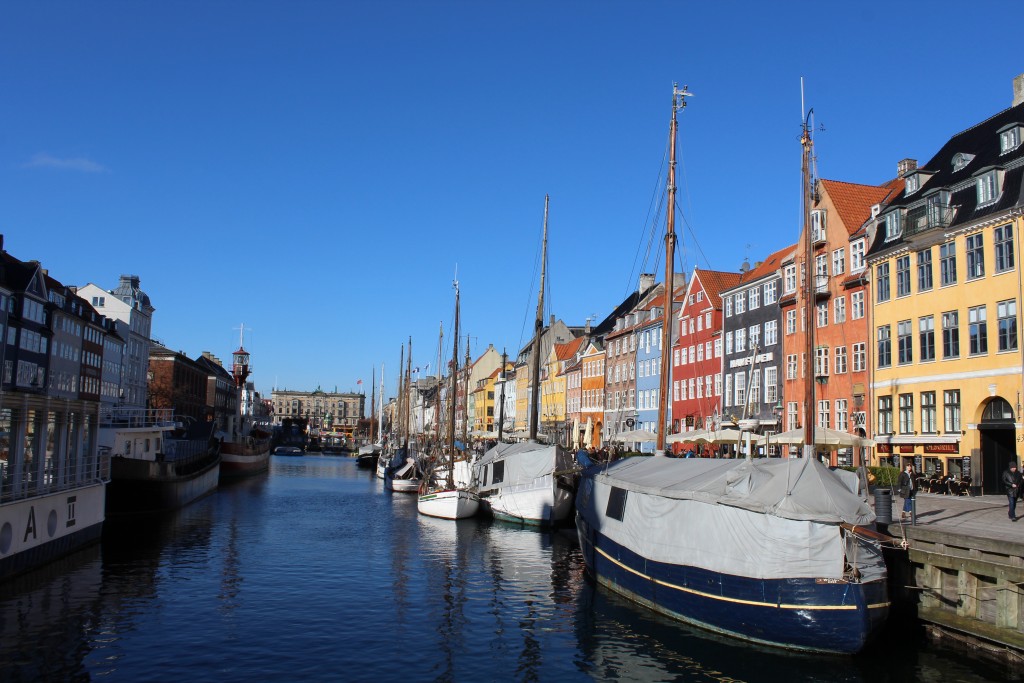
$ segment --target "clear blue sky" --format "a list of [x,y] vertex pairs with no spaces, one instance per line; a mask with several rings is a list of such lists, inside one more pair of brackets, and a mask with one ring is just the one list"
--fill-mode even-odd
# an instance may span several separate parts
[[572,325],[607,314],[661,258],[655,250],[645,258],[663,166],[673,81],[695,92],[681,120],[680,268],[734,269],[795,241],[799,230],[800,76],[819,125],[816,147],[820,177],[876,184],[892,178],[902,157],[926,161],[950,136],[1011,105],[1011,79],[1024,69],[1012,26],[1018,3],[575,2],[373,1],[351,2],[6,2],[0,12],[0,229],[10,254],[40,261],[62,282],[114,288],[121,273],[137,274],[155,306],[154,337],[193,356],[207,349],[227,360],[244,322],[258,389],[355,389],[358,378],[368,390],[371,367],[386,363],[391,394],[400,347],[412,335],[415,365],[436,367],[438,325],[451,328],[455,266],[463,291],[463,329],[471,335],[474,357],[490,343],[513,354],[528,338],[535,306],[536,270],[545,192],[550,194],[550,311]]

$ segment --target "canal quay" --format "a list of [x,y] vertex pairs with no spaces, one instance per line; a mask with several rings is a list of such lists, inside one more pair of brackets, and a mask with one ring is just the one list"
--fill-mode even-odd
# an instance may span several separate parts
[[[415,497],[387,492],[372,471],[357,469],[355,458],[326,456],[272,457],[270,472],[229,485],[173,513],[107,521],[101,544],[0,585],[0,680],[213,681],[292,680],[454,681],[467,680],[521,681],[620,680],[667,681],[999,681],[1011,678],[1008,669],[926,638],[923,629],[895,617],[868,649],[854,657],[796,655],[720,638],[662,617],[622,599],[588,580],[577,541],[568,528],[549,532],[476,518],[454,522],[418,515]],[[908,538],[976,517],[1006,515],[996,502],[920,497],[918,526],[905,528]]]

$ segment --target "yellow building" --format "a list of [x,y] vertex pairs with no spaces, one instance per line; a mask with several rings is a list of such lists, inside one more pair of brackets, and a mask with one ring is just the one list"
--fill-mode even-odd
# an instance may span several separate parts
[[568,426],[566,422],[566,380],[563,371],[568,362],[572,361],[584,342],[584,336],[564,344],[557,343],[552,346],[541,373],[540,408],[539,414],[540,424],[539,430],[558,443],[564,443]]
[[488,376],[477,381],[477,389],[473,393],[475,398],[474,407],[473,436],[485,436],[494,429],[495,411],[495,382],[501,372],[500,366]]
[[[1022,350],[1018,340],[1018,310],[1021,294],[1022,169],[1024,165],[1024,101],[1022,97],[1010,108],[951,138],[928,163],[920,167],[911,159],[899,163],[906,190],[875,213],[868,226],[869,245],[867,260],[871,275],[869,325],[872,348],[871,404],[875,411],[876,462],[914,465],[928,474],[970,477],[972,488],[989,493],[1001,492],[1000,474],[1016,456],[1016,443],[1021,436]],[[1014,84],[1024,93],[1024,76]]]

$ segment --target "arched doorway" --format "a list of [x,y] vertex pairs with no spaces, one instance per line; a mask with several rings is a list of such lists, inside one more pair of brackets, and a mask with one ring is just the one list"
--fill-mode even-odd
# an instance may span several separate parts
[[1010,461],[1016,459],[1015,444],[1015,429],[1013,409],[1008,402],[1000,397],[995,397],[984,408],[982,419],[979,424],[982,477],[982,490],[984,494],[995,494],[1002,493],[1001,475],[1008,467]]

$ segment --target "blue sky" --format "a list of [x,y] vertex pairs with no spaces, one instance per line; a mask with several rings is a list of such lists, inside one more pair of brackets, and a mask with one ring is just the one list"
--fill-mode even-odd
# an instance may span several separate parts
[[663,257],[648,247],[662,187],[672,83],[688,84],[694,95],[680,121],[680,268],[734,269],[795,241],[799,230],[800,77],[819,126],[816,147],[820,177],[875,185],[892,178],[902,157],[927,161],[950,136],[1011,105],[1013,76],[1024,71],[1024,60],[1003,28],[1018,7],[1010,2],[952,3],[575,2],[368,1],[358,2],[6,2],[0,13],[0,229],[10,254],[40,261],[62,282],[114,288],[121,273],[137,274],[155,306],[154,337],[193,356],[208,349],[227,361],[244,322],[258,389],[368,388],[371,368],[386,363],[391,394],[401,345],[412,335],[415,365],[436,367],[438,323],[450,334],[455,268],[462,286],[463,324],[475,356],[491,344],[515,354],[532,329],[544,195],[550,194],[550,311],[571,325],[607,315]]

